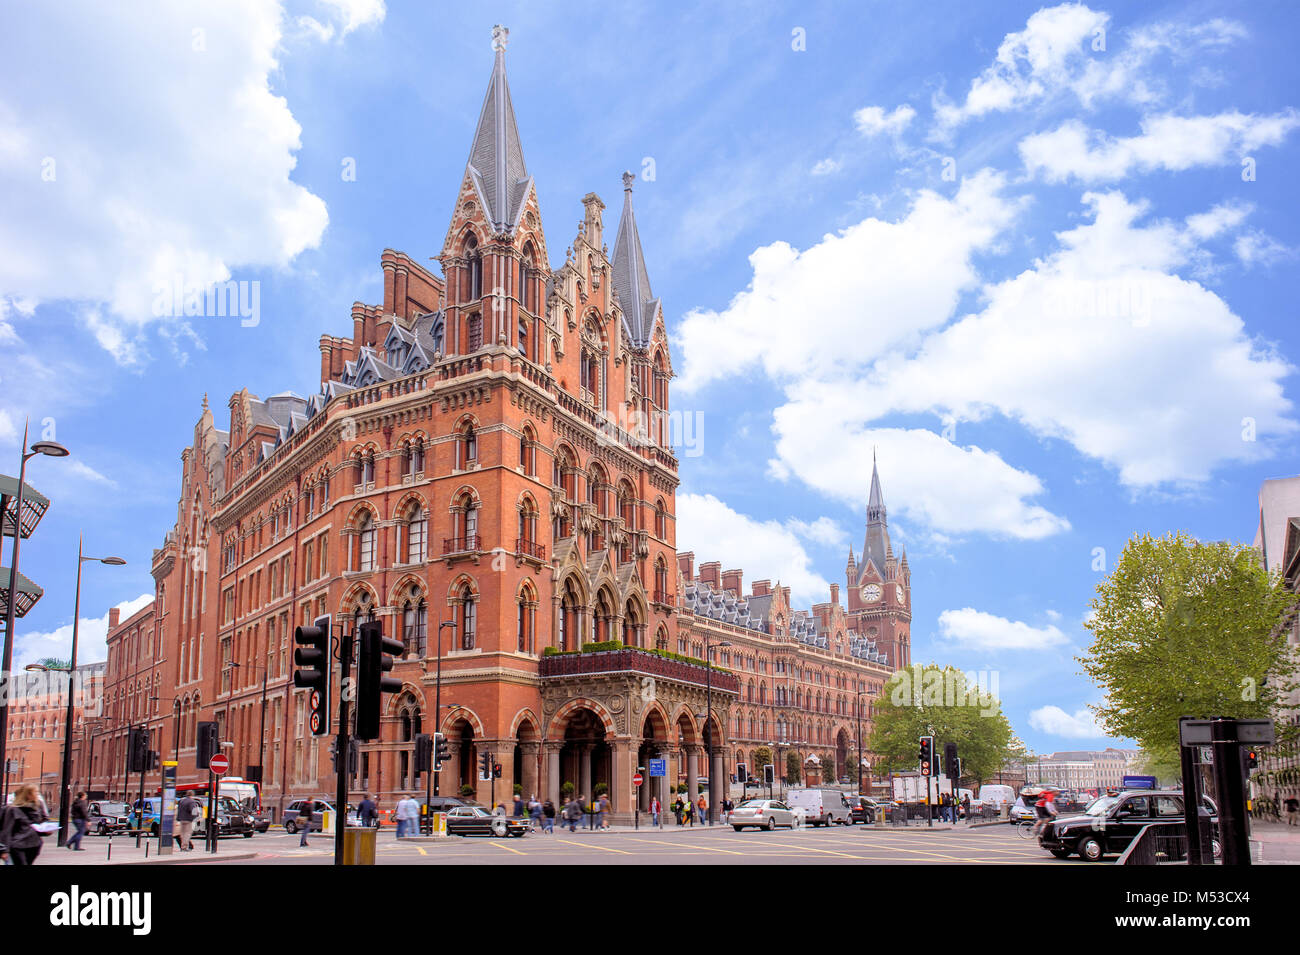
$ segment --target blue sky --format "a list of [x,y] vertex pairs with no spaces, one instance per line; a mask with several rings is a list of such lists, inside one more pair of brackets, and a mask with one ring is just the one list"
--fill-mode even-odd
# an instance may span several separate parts
[[[5,10],[0,91],[0,347],[0,468],[14,473],[24,415],[74,451],[68,460],[34,459],[28,480],[56,501],[21,563],[47,594],[19,628],[18,664],[68,645],[78,530],[90,554],[120,553],[128,567],[88,567],[82,603],[90,657],[101,656],[106,607],[151,595],[150,554],[175,519],[180,457],[207,392],[222,424],[232,391],[311,393],[319,372],[318,335],[350,332],[349,304],[381,298],[379,251],[390,246],[422,259],[439,252],[491,65],[491,25],[509,25],[508,74],[529,170],[536,179],[553,265],[574,234],[586,191],[602,195],[614,234],[624,168],[636,172],[637,217],[655,294],[663,297],[674,350],[674,404],[704,422],[700,445],[682,452],[678,547],[791,585],[805,606],[840,581],[849,544],[860,550],[872,447],[876,448],[896,548],[906,543],[913,574],[913,657],[994,671],[1013,727],[1037,752],[1103,745],[1084,708],[1099,694],[1077,671],[1099,559],[1108,570],[1131,533],[1185,530],[1205,539],[1252,540],[1260,481],[1296,473],[1294,390],[1297,223],[1296,13],[1285,3],[904,5],[412,4],[362,0],[136,6],[121,14],[88,3]],[[157,316],[156,282],[175,274],[196,285],[228,278],[260,283],[259,319]]]

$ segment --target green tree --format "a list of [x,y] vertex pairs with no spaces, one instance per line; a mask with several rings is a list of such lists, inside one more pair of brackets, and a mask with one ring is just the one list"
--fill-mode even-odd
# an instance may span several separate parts
[[1253,548],[1227,542],[1202,543],[1181,532],[1160,538],[1137,534],[1126,544],[1113,572],[1099,583],[1086,626],[1095,636],[1086,656],[1078,658],[1086,674],[1103,690],[1105,703],[1092,707],[1108,735],[1137,739],[1157,774],[1168,776],[1177,762],[1179,716],[1254,718],[1276,717],[1296,708],[1284,699],[1296,685],[1297,660],[1286,644],[1288,626],[1300,598],[1264,571]]
[[787,784],[797,784],[801,782],[802,778],[802,768],[800,755],[797,751],[789,750],[786,755],[786,767],[785,780]]
[[946,743],[956,743],[965,776],[981,783],[1001,769],[1011,756],[1012,730],[995,697],[969,682],[964,674],[955,668],[928,664],[898,671],[886,685],[884,694],[876,707],[876,716],[867,748],[877,756],[876,772],[916,771],[919,737],[929,735],[935,736],[936,756],[941,756]]
[[751,768],[751,775],[761,778],[763,774],[764,767],[772,763],[772,752],[767,746],[760,746],[754,751],[753,758],[753,765]]

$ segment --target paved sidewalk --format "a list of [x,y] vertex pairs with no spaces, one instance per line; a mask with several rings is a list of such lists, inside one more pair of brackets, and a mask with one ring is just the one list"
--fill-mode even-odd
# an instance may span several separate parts
[[1259,846],[1258,861],[1263,864],[1300,864],[1300,826],[1291,826],[1281,823],[1251,820],[1251,841]]
[[74,866],[191,864],[254,858],[257,852],[250,851],[250,840],[224,840],[215,854],[204,852],[200,843],[196,842],[194,850],[185,852],[174,851],[169,855],[159,855],[156,840],[144,838],[140,848],[136,849],[134,837],[109,838],[99,837],[83,839],[83,852],[57,846],[52,837],[44,841],[41,852],[36,861],[38,866]]

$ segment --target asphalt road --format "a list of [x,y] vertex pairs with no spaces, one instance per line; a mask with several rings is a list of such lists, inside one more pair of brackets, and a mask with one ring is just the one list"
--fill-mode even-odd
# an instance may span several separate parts
[[[788,864],[1049,864],[1058,866],[1086,864],[1077,859],[1056,860],[1030,840],[1024,840],[1007,826],[929,831],[918,828],[903,831],[856,826],[767,831],[748,830],[738,833],[728,827],[681,829],[674,826],[663,830],[567,831],[546,835],[531,833],[522,838],[458,837],[419,842],[397,841],[391,830],[381,831],[376,853],[378,865],[551,864]],[[254,859],[233,860],[228,864],[327,865],[333,861],[332,838],[313,834],[308,848],[298,848],[298,837],[274,831],[237,846],[240,851],[256,852]]]

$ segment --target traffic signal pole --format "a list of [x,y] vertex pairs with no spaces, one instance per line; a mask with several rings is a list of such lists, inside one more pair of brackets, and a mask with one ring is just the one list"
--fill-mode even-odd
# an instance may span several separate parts
[[335,807],[336,808],[334,866],[344,865],[344,834],[347,819],[349,734],[350,728],[349,699],[351,695],[351,661],[354,635],[346,634],[339,639],[341,672],[338,719],[338,730],[335,753],[339,755],[336,760],[337,776]]

